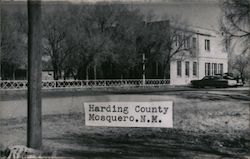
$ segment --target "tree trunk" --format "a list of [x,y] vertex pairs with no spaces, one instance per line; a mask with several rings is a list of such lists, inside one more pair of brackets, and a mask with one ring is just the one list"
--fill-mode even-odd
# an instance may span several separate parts
[[12,66],[12,79],[15,80],[15,66]]
[[169,68],[170,64],[169,62],[166,62],[166,64],[164,64],[163,72],[164,76],[164,79],[168,79],[169,78],[170,66]]
[[58,79],[61,79],[62,77],[62,73],[61,69],[58,69]]
[[89,81],[89,65],[87,65],[85,70],[86,74],[86,86],[90,85],[89,84],[88,79]]
[[240,72],[240,74],[242,81],[243,85],[245,83],[245,79],[244,74],[243,72]]
[[95,63],[94,68],[94,78],[96,81],[97,77],[97,67]]
[[27,130],[27,146],[36,149],[41,149],[42,145],[42,120],[41,97],[41,76],[42,72],[41,57],[42,52],[41,43],[42,32],[41,25],[41,1],[39,0],[33,1],[35,0],[28,0],[28,107]]
[[156,60],[156,77],[157,79],[159,74],[158,71],[158,62]]
[[53,76],[54,80],[58,80],[58,67],[56,63],[54,61],[53,68]]
[[89,65],[87,65],[85,70],[86,74],[86,80],[89,80]]
[[[110,74],[108,74],[108,78],[116,77],[115,76],[115,74],[113,74],[113,66],[111,62],[110,63]],[[115,72],[115,71],[114,70],[114,72]]]

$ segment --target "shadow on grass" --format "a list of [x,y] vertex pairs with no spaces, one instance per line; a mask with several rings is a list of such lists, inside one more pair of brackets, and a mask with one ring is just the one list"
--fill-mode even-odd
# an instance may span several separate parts
[[[81,134],[69,133],[57,138],[51,138],[48,140],[54,140],[62,144],[68,144],[77,145],[78,148],[71,147],[71,148],[60,150],[60,156],[80,157],[103,158],[141,158],[139,157],[148,158],[190,158],[194,156],[207,156],[204,158],[225,157],[238,157],[249,153],[249,149],[246,145],[249,141],[241,137],[232,137],[220,134],[206,135],[208,134],[185,132],[181,130],[171,129],[163,129],[155,131],[153,129],[133,128],[133,130],[125,134],[114,131],[111,132],[107,135],[95,133],[93,134]],[[119,131],[122,131],[122,127]]]

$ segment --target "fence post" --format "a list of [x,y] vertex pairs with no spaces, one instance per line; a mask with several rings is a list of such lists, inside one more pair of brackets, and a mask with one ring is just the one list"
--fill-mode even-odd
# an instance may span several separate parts
[[143,53],[143,86],[145,86],[145,53]]

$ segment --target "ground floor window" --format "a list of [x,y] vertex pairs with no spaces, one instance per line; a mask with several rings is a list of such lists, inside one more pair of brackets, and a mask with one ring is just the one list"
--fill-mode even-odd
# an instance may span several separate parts
[[193,62],[193,76],[197,76],[197,62]]
[[205,74],[206,76],[210,76],[211,74],[211,64],[209,63],[205,63]]
[[190,73],[189,69],[190,71],[189,65],[189,61],[186,61],[185,64],[185,75],[188,76],[189,76],[189,71]]
[[223,64],[221,62],[219,65],[218,72],[219,74],[223,74]]
[[177,76],[181,76],[182,69],[182,65],[181,61],[177,61]]
[[223,74],[223,63],[218,63],[220,64],[216,63],[205,63],[205,75],[207,76],[219,74]]
[[212,66],[212,68],[213,72],[212,70],[214,76],[215,75],[217,74],[217,63],[213,63]]

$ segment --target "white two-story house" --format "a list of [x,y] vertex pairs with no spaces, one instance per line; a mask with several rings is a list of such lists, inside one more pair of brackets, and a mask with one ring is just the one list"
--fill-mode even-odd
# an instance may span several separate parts
[[170,66],[170,84],[175,85],[184,85],[189,84],[191,80],[202,79],[204,76],[209,75],[222,74],[228,72],[228,55],[225,50],[222,44],[221,39],[221,35],[215,31],[207,29],[195,27],[191,29],[193,33],[189,40],[189,44],[192,49],[191,53],[187,54],[183,57],[183,56],[176,55],[171,61]]

